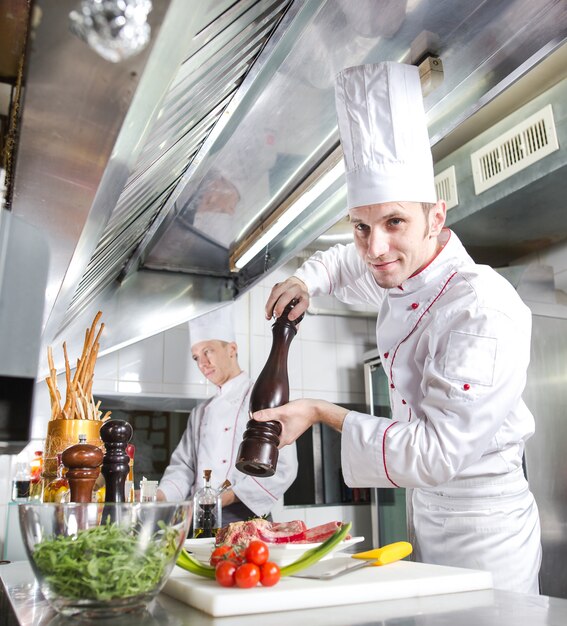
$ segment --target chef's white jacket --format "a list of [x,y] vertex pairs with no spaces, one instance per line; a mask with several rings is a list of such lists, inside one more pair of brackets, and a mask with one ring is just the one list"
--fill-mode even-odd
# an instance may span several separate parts
[[216,394],[193,409],[188,419],[187,428],[173,453],[159,485],[168,500],[180,500],[191,498],[196,491],[203,486],[203,473],[205,469],[212,469],[211,484],[217,489],[226,479],[230,480],[235,496],[258,516],[267,515],[296,478],[298,465],[295,445],[280,449],[276,473],[269,478],[257,478],[244,474],[235,468],[236,457],[249,416],[249,399],[254,382],[243,372],[220,387]]
[[[389,381],[392,420],[351,411],[346,416],[342,432],[342,470],[347,486],[416,488],[421,500],[409,502],[410,537],[416,532],[416,552],[430,562],[449,563],[450,537],[438,535],[439,551],[431,546],[431,535],[420,534],[419,519],[428,519],[425,509],[439,509],[439,503],[423,502],[429,493],[449,497],[481,497],[492,494],[492,481],[511,474],[502,494],[528,491],[521,472],[524,443],[534,433],[534,419],[522,398],[530,354],[531,314],[510,284],[494,270],[474,263],[455,234],[445,228],[440,237],[445,247],[426,267],[394,289],[380,288],[352,244],[336,246],[309,259],[295,274],[307,285],[310,295],[332,294],[344,302],[377,306],[377,346]],[[530,492],[521,506],[530,509],[530,581],[523,590],[537,591],[537,573],[541,556],[537,510]],[[500,580],[499,568],[465,557],[463,546],[458,544],[457,564],[493,570],[498,587],[507,587]],[[487,531],[477,526],[467,531],[470,538]],[[496,512],[483,510],[478,517],[494,517]],[[452,499],[450,511],[460,508]],[[509,579],[511,570],[500,572]],[[474,550],[484,549],[479,543]]]

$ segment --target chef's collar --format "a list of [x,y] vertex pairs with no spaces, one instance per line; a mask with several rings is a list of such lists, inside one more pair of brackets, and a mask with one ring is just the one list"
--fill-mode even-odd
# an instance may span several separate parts
[[241,371],[238,375],[229,380],[222,385],[217,387],[217,394],[226,397],[235,393],[239,391],[241,384],[246,376],[245,372]]
[[391,295],[412,293],[419,289],[434,277],[439,268],[443,266],[448,257],[457,256],[459,247],[464,249],[458,238],[449,228],[444,227],[438,237],[441,247],[430,261],[423,267],[407,279],[400,285],[396,288],[390,290]]

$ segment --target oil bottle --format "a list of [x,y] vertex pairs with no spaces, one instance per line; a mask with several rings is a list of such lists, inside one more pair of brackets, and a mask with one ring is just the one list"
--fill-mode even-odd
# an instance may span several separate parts
[[222,507],[221,504],[221,496],[218,490],[214,489],[211,485],[211,470],[206,469],[204,472],[204,486],[195,493],[193,500],[193,538],[208,538],[213,537],[221,526]]

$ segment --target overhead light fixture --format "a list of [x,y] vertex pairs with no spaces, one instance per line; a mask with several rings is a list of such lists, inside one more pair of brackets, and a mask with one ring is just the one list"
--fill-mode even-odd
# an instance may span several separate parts
[[232,269],[241,269],[246,265],[314,202],[323,193],[345,173],[343,157],[340,148],[333,152],[329,159],[293,194],[289,202],[281,206],[258,228],[245,239],[235,250],[231,257]]

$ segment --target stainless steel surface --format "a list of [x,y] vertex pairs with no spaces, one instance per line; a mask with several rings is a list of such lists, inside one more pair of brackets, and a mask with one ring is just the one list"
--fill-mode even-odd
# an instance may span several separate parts
[[[543,596],[532,596],[494,590],[446,594],[426,597],[295,611],[273,612],[269,614],[269,623],[274,626],[286,626],[292,621],[297,624],[325,624],[329,626],[359,626],[375,624],[379,626],[563,626],[567,621],[567,600]],[[3,623],[10,626],[62,626],[70,621],[53,613],[41,595],[27,562],[18,562],[0,566],[0,606]],[[160,625],[183,626],[263,626],[266,622],[266,614],[214,618],[161,593],[146,612],[120,616],[111,621],[114,626],[155,626]],[[72,620],[74,624],[92,624],[79,618]]]
[[[417,62],[426,50],[441,55],[445,72],[443,84],[425,98],[433,144],[440,143],[465,121],[538,68],[562,43],[567,33],[566,0],[449,1],[401,0],[253,0],[202,2],[195,0],[156,0],[150,18],[152,42],[139,56],[118,65],[106,63],[67,30],[67,16],[75,0],[36,0],[41,13],[29,59],[12,210],[47,232],[54,260],[47,289],[43,357],[46,345],[63,341],[80,344],[84,330],[98,309],[103,310],[108,331],[100,347],[107,352],[185,320],[243,292],[331,226],[344,211],[344,187],[341,179],[238,274],[230,273],[229,254],[263,221],[268,219],[337,146],[333,85],[334,74],[347,65],[391,59]],[[149,296],[135,308],[135,324],[112,300],[130,301],[132,282]],[[185,298],[206,276],[212,298]],[[150,301],[175,312],[163,319],[149,307]],[[146,280],[150,274],[167,279]]]
[[529,482],[539,508],[542,530],[543,559],[540,577],[542,592],[549,595],[567,598],[567,457],[565,446],[567,439],[567,417],[565,411],[567,403],[567,318],[533,315],[533,334],[531,359],[526,390],[524,397],[527,404],[535,415],[536,429],[534,436],[526,443],[526,466]]

